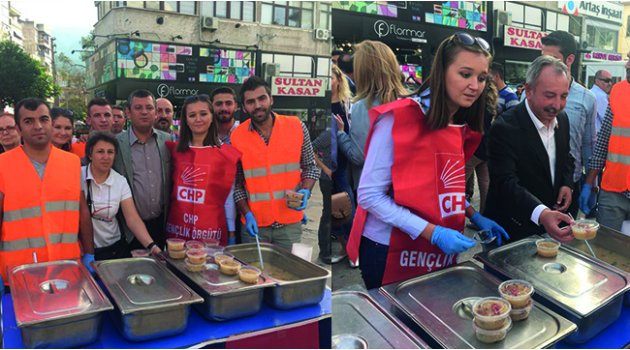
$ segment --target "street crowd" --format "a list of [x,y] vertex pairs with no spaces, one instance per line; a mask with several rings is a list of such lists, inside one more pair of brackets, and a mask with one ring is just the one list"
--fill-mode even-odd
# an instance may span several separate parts
[[[264,79],[252,75],[243,83],[238,94],[229,87],[216,88],[210,95],[202,94],[188,97],[181,108],[179,132],[172,131],[174,108],[168,99],[155,97],[149,90],[136,90],[130,94],[124,106],[113,105],[105,99],[97,97],[88,102],[86,123],[90,130],[86,137],[75,137],[73,112],[59,107],[52,108],[46,101],[36,98],[26,98],[13,105],[14,114],[3,112],[0,119],[0,273],[5,285],[12,268],[23,264],[65,259],[80,259],[90,271],[92,261],[130,257],[133,250],[145,249],[152,254],[158,254],[164,249],[166,238],[207,241],[224,246],[249,241],[253,236],[288,249],[301,238],[301,225],[313,186],[320,176],[308,130],[298,117],[274,113],[270,87]],[[234,117],[240,105],[248,118],[240,122]]]
[[[573,35],[557,30],[543,38],[541,55],[529,65],[524,82],[515,94],[506,84],[502,65],[492,61],[491,46],[483,39],[461,31],[445,39],[436,50],[429,76],[414,92],[405,89],[395,54],[384,43],[367,40],[355,45],[353,55],[336,50],[332,54],[332,122],[327,142],[315,142],[316,154],[326,153],[319,149],[330,149],[320,181],[323,193],[331,193],[332,234],[342,243],[345,251],[325,257],[334,264],[347,255],[350,265],[359,267],[367,289],[404,280],[447,267],[457,262],[457,255],[472,248],[477,242],[463,234],[467,217],[471,228],[484,231],[498,245],[545,233],[562,243],[574,239],[570,226],[580,214],[595,218],[601,224],[621,232],[623,221],[630,219],[630,61],[626,65],[626,79],[613,85],[611,73],[604,70],[597,71],[593,87],[589,90],[570,74],[579,52]],[[480,190],[480,208],[471,207],[475,176]]]

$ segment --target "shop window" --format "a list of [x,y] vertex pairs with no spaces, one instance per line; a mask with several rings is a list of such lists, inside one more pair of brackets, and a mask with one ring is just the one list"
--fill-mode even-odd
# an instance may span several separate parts
[[[261,56],[261,63],[275,63],[280,65],[280,75],[298,77],[328,77],[330,68],[329,66],[330,58],[324,58],[318,57],[316,61],[313,56],[305,56],[281,54],[263,53]],[[315,70],[314,62],[318,62],[318,66]],[[317,72],[316,76],[313,72]]]
[[158,1],[146,1],[144,2],[146,10],[147,9],[158,10],[160,9],[160,2]]
[[163,10],[165,11],[169,11],[176,12],[177,10],[177,1],[164,1],[163,4]]
[[331,5],[329,4],[323,3],[319,3],[319,18],[318,27],[321,28],[326,29],[330,29],[331,11]]
[[569,16],[564,14],[548,11],[547,16],[546,26],[545,30],[550,32],[552,31],[561,30],[569,32],[570,31],[569,26]]
[[196,13],[196,5],[195,1],[180,1],[179,4],[179,12],[183,14],[195,15]]
[[515,26],[519,26],[525,28],[538,30],[542,30],[542,24],[543,13],[542,9],[535,7],[523,5],[511,2],[504,2],[504,10],[512,14],[512,24]]
[[255,6],[253,1],[204,1],[199,3],[201,16],[224,18],[253,22],[255,12],[254,10]]
[[125,2],[127,7],[136,8],[144,8],[144,2],[142,1],[127,1]]
[[313,3],[309,2],[291,1],[292,2],[282,1],[278,1],[274,2],[264,2],[261,7],[262,14],[261,17],[261,22],[264,24],[273,24],[298,28],[311,29],[313,26]]
[[589,47],[593,48],[597,48],[598,50],[611,51],[617,51],[618,31],[611,28],[604,27],[602,23],[597,24],[587,24],[587,30],[586,41]]

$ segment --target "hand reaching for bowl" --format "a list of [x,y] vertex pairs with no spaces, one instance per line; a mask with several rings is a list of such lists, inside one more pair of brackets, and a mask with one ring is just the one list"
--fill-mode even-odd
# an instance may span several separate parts
[[[572,234],[570,226],[573,222],[573,219],[568,215],[558,211],[546,209],[540,214],[539,220],[540,224],[545,228],[546,232],[550,235],[555,239],[562,242],[568,242],[574,239]],[[563,222],[568,225],[562,228],[561,229],[560,225]]]

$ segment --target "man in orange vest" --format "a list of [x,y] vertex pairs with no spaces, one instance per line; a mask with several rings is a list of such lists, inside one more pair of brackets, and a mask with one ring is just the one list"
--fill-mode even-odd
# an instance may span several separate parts
[[6,284],[12,267],[30,263],[81,258],[81,245],[84,253],[82,261],[91,271],[90,262],[94,260],[93,234],[90,216],[86,202],[80,186],[80,159],[75,155],[59,149],[51,145],[52,125],[49,106],[43,100],[35,98],[27,98],[20,101],[15,108],[15,119],[23,139],[23,145],[0,155],[0,274]]
[[580,208],[587,216],[593,208],[588,204],[593,202],[593,197],[597,191],[595,180],[599,172],[604,168],[600,194],[598,200],[598,208],[597,221],[601,224],[620,231],[624,220],[630,220],[630,98],[630,51],[628,55],[629,60],[626,64],[626,81],[621,81],[614,85],[610,93],[608,108],[600,130],[594,151],[589,163],[589,172],[579,198]]
[[[244,111],[251,118],[239,125],[231,136],[232,145],[242,153],[241,161],[238,166],[234,194],[236,204],[246,223],[241,234],[244,243],[249,241],[245,232],[254,237],[258,234],[265,241],[290,249],[293,243],[299,242],[301,237],[301,222],[312,188],[319,177],[320,171],[314,160],[314,154],[308,131],[304,124],[296,116],[285,116],[272,112],[273,99],[268,84],[260,77],[252,76],[245,81],[241,88],[240,96]],[[286,196],[287,191],[295,191],[303,195],[301,205],[295,208],[288,207]]]

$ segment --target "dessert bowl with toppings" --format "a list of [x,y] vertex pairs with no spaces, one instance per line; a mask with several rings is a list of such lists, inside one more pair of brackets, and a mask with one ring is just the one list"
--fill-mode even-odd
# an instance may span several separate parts
[[177,238],[170,238],[166,240],[168,250],[175,250],[179,251],[185,249],[185,240]]
[[505,281],[499,285],[498,289],[500,294],[505,300],[509,301],[513,309],[517,309],[524,308],[529,302],[534,291],[532,284],[526,281],[522,280],[518,280],[509,280]]
[[479,326],[479,321],[475,318],[473,321],[473,327],[475,331],[476,337],[480,342],[487,343],[495,343],[501,341],[506,337],[508,332],[511,328],[512,324],[512,320],[508,317],[502,327],[498,329],[494,330],[489,330]]
[[590,240],[596,237],[600,224],[593,220],[583,219],[578,219],[571,225],[571,229],[573,234],[576,239],[581,240]]
[[186,258],[185,261],[187,270],[193,272],[200,272],[205,270],[205,263],[193,263],[190,259]]
[[256,284],[258,281],[260,274],[261,276],[261,271],[254,267],[245,266],[247,267],[243,267],[238,271],[240,280],[246,283],[251,284]]
[[173,259],[184,259],[186,256],[186,251],[182,249],[183,250],[173,250],[169,249],[168,252],[169,256]]
[[475,320],[477,326],[487,330],[496,330],[504,327],[509,318],[509,314],[511,310],[511,304],[507,301],[501,298],[495,297],[487,297],[479,300],[473,305],[473,313]]
[[189,263],[196,264],[205,264],[207,256],[206,250],[202,249],[188,249],[186,252],[187,260],[191,262]]
[[528,303],[525,307],[517,309],[513,308],[510,313],[510,318],[514,321],[518,321],[522,320],[527,319],[530,313],[533,306],[533,301],[531,298]]
[[551,258],[557,256],[560,245],[560,243],[552,239],[541,239],[537,240],[536,239],[537,253],[540,257]]
[[220,272],[226,275],[232,276],[237,275],[241,267],[241,263],[232,259],[233,260],[229,260],[225,259],[223,260],[222,260],[218,263],[220,267]]

